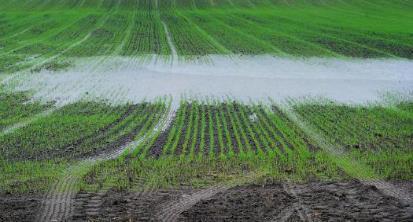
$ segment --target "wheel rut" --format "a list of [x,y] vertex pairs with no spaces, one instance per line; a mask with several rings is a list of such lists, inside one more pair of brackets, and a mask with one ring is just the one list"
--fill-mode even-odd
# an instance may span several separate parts
[[214,186],[209,188],[201,190],[190,195],[184,195],[178,200],[167,203],[163,206],[161,211],[156,217],[161,221],[169,221],[167,222],[177,221],[180,214],[186,210],[190,208],[200,201],[210,198],[218,193],[223,192],[229,189],[231,187],[223,186]]
[[[169,111],[150,132],[136,140],[119,148],[119,149],[106,153],[84,159],[74,166],[70,167],[64,174],[61,179],[54,183],[44,197],[41,203],[40,211],[35,220],[40,222],[49,221],[67,221],[72,217],[75,207],[74,199],[78,191],[78,185],[87,169],[100,161],[113,159],[116,158],[126,150],[134,148],[157,130],[161,130],[166,128],[165,124],[170,124],[170,119],[172,119],[173,112]],[[104,196],[108,189],[102,188],[97,194],[91,198],[86,200],[86,214],[92,215],[99,212],[99,208],[102,202],[102,197]]]
[[32,123],[39,119],[47,116],[53,113],[53,112],[58,108],[54,107],[50,109],[49,109],[37,114],[30,118],[26,119],[11,126],[6,128],[2,131],[0,131],[0,136],[3,136],[11,133]]
[[176,64],[178,61],[178,54],[176,48],[174,44],[170,33],[166,23],[163,21],[161,21],[162,24],[166,35],[167,41],[168,44],[171,51],[172,63],[172,64]]
[[[339,147],[334,145],[327,142],[322,135],[321,135],[314,129],[309,125],[290,107],[284,107],[283,110],[287,117],[303,130],[303,132],[312,138],[316,142],[319,147],[331,155],[340,158],[346,155],[346,151]],[[374,180],[372,179],[368,180],[357,178],[362,184],[370,186],[374,186],[384,194],[395,198],[406,204],[413,206],[413,200],[412,193],[408,192],[404,187],[397,186],[391,183],[381,180]],[[353,168],[357,167],[358,163],[354,160],[351,161],[354,163]],[[370,169],[356,169],[362,171]],[[354,168],[353,171],[357,171]]]

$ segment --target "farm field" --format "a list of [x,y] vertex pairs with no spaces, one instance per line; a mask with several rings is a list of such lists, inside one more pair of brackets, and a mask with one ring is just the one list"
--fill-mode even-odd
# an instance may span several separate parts
[[128,1],[103,0],[99,1],[25,1],[17,3],[10,0],[5,0],[1,6],[0,29],[0,73],[8,73],[24,70],[39,71],[43,69],[56,70],[67,68],[71,63],[71,58],[78,57],[103,56],[102,60],[111,56],[144,56],[151,55],[178,56],[182,60],[213,54],[240,54],[249,55],[268,54],[286,57],[345,57],[368,58],[412,58],[413,42],[411,38],[411,5],[410,1],[305,1],[253,1],[245,0],[229,1],[225,0],[211,1]]
[[0,221],[409,221],[413,220],[413,37],[413,1],[397,0],[331,0],[88,0],[3,0],[0,6]]

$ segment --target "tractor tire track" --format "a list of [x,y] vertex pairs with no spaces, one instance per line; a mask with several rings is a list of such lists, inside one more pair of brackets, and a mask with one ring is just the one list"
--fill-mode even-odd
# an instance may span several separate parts
[[[91,196],[86,197],[83,201],[86,204],[78,203],[73,203],[74,207],[78,206],[78,209],[85,215],[75,215],[72,219],[76,220],[77,219],[83,219],[82,216],[86,216],[87,220],[90,217],[98,216],[100,211],[100,207],[102,206],[103,202],[103,198],[111,188],[107,186],[102,187],[99,191]],[[158,122],[149,133],[145,135],[138,140],[133,143],[133,145],[129,145],[129,147],[135,147],[147,139],[152,137],[155,133],[159,131],[163,132],[168,128],[174,118],[175,112],[173,109],[169,109],[169,112],[162,118],[160,118]],[[136,193],[136,196],[143,196],[150,195],[154,191],[155,187],[150,187],[147,189],[145,189],[141,192]],[[113,152],[104,156],[99,157],[105,159],[111,159],[115,158],[123,152]],[[128,214],[131,218],[133,213],[129,209],[133,209],[134,206],[128,201]],[[72,213],[69,215],[73,215],[73,211]]]
[[[302,129],[304,133],[311,137],[316,142],[319,147],[328,153],[333,156],[340,157],[346,155],[346,151],[341,148],[328,143],[325,138],[309,125],[290,107],[284,107],[283,111],[290,120],[295,123],[298,127]],[[413,206],[413,200],[412,193],[409,192],[403,187],[396,186],[388,182],[381,180],[366,180],[362,178],[356,178],[363,184],[369,186],[374,186],[384,194],[395,198],[406,204]],[[354,160],[352,160],[355,165],[358,163]]]
[[163,21],[161,21],[162,25],[163,25],[167,40],[167,42],[171,51],[172,63],[172,64],[176,64],[178,61],[178,54],[176,48],[174,44],[170,33],[168,29],[167,24]]
[[257,178],[262,175],[256,174],[252,174],[245,177],[232,180],[223,185],[218,184],[198,191],[190,195],[183,195],[180,199],[168,202],[160,206],[161,211],[157,214],[155,216],[158,220],[162,221],[169,222],[177,221],[181,213],[189,209],[202,200],[206,200],[220,193],[224,192],[233,187],[246,184],[253,182]]
[[[85,159],[78,164],[69,168],[66,172],[62,179],[59,180],[54,184],[46,195],[41,204],[41,208],[40,213],[36,219],[36,221],[42,222],[47,221],[65,221],[69,220],[74,211],[74,198],[78,190],[77,184],[81,181],[83,175],[87,168],[96,164],[100,161],[113,159],[118,157],[125,151],[133,148],[144,141],[149,136],[146,134],[141,137],[137,140],[121,147],[117,150]],[[93,209],[89,211],[99,211],[95,209],[100,206],[102,198],[108,189],[102,189],[97,197],[91,203],[89,200],[89,206]],[[159,121],[155,128],[158,129],[163,129],[166,127],[161,125],[169,123],[170,116],[174,113],[169,111],[165,118],[165,121]],[[153,131],[148,133],[152,135]]]
[[6,128],[1,131],[0,132],[0,136],[4,136],[8,134],[12,133],[17,130],[26,126],[38,120],[51,114],[56,110],[59,108],[54,107],[49,109],[35,115],[29,118],[17,123],[13,124],[13,125]]
[[299,214],[298,215],[302,221],[314,221],[310,218],[309,214],[310,210],[305,206],[303,202],[297,194],[298,190],[289,181],[287,182],[282,184],[284,191],[293,197],[298,201],[286,210],[289,210],[278,220],[276,221],[287,221],[290,217],[295,211]]
[[197,203],[203,200],[210,198],[219,193],[227,190],[231,187],[221,186],[214,186],[209,188],[201,190],[190,195],[189,196],[185,195],[181,199],[167,203],[161,208],[162,210],[156,217],[161,221],[169,222],[176,221],[181,213],[188,209],[189,209]]

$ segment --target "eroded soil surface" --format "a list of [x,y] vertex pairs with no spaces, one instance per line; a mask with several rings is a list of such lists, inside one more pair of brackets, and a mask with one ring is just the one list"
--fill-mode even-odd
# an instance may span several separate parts
[[[202,192],[202,190],[187,189],[173,190],[158,190],[147,192],[130,192],[110,190],[93,193],[89,192],[81,192],[76,195],[75,202],[75,212],[71,219],[75,221],[158,221],[164,219],[159,217],[169,206],[178,203],[189,207],[182,210],[177,220],[184,221],[316,221],[413,221],[413,206],[403,203],[396,199],[385,195],[374,187],[364,185],[357,181],[347,182],[314,182],[303,184],[277,184],[238,186],[222,191],[208,198],[199,200],[195,203],[185,204],[185,200],[191,201],[191,195]],[[37,196],[21,196],[1,195],[0,200],[0,221],[33,221],[41,199]]]

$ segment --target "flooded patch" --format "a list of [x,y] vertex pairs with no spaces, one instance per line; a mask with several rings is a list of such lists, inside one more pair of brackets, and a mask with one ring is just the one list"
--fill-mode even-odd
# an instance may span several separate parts
[[109,58],[87,58],[75,62],[76,66],[69,70],[56,72],[44,71],[37,73],[25,73],[15,74],[10,78],[6,78],[2,82],[14,90],[34,90],[36,98],[64,103],[82,98],[100,98],[115,103],[131,101],[138,102],[145,99],[149,100],[164,96],[172,96],[176,104],[181,97],[192,98],[203,98],[207,97],[224,98],[230,97],[244,101],[273,99],[277,101],[282,101],[287,98],[293,98],[309,96],[324,97],[342,102],[361,103],[377,100],[386,92],[407,92],[413,90],[413,61],[407,60],[379,59],[354,59],[314,58],[306,59],[280,58],[269,56],[238,56],[228,57],[215,55],[190,61],[181,61],[172,65],[171,60],[155,56],[142,58],[113,57]]

